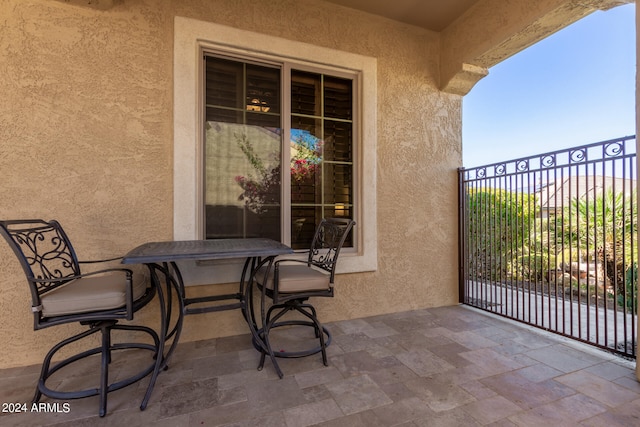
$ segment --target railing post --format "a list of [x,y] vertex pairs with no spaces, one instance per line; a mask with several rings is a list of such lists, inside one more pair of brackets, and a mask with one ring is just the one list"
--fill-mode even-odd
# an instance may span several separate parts
[[466,202],[466,191],[464,179],[465,169],[463,167],[458,169],[458,190],[459,199],[458,204],[459,208],[458,213],[458,263],[459,267],[458,280],[458,297],[459,303],[464,303],[466,295],[465,290],[465,286],[467,274],[466,252],[467,246],[467,231],[466,217],[465,213],[467,209]]

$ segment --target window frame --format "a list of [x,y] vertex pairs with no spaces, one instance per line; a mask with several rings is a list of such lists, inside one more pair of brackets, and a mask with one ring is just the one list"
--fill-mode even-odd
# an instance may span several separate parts
[[[359,121],[356,125],[359,139],[354,141],[354,152],[357,156],[353,166],[358,185],[354,185],[354,218],[357,222],[354,242],[355,250],[345,251],[338,266],[338,273],[373,271],[377,269],[377,244],[376,191],[377,62],[375,58],[308,44],[189,18],[176,17],[174,23],[174,123],[173,240],[192,240],[202,238],[203,220],[203,172],[202,168],[203,160],[203,92],[201,84],[203,77],[202,57],[205,51],[215,51],[238,57],[268,62],[290,63],[296,67],[304,67],[329,71],[336,73],[356,74],[360,89],[355,100],[359,108]],[[199,284],[212,283],[209,268],[193,269],[185,268],[185,281],[189,284]],[[220,277],[216,281],[221,283],[237,281],[237,275],[227,275],[220,271]],[[207,267],[208,263],[200,263],[195,266]]]

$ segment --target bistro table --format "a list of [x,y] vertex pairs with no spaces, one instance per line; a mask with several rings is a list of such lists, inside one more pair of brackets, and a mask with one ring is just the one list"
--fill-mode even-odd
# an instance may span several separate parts
[[[274,240],[263,238],[243,238],[239,239],[222,239],[154,242],[146,243],[135,248],[125,255],[122,260],[122,264],[145,264],[149,269],[152,282],[156,289],[160,304],[161,318],[160,342],[156,362],[148,388],[140,408],[144,410],[147,405],[159,372],[168,367],[168,361],[178,343],[183,323],[184,315],[225,310],[240,309],[249,326],[254,344],[268,352],[267,348],[259,334],[253,307],[253,290],[254,274],[263,266],[268,265],[266,274],[269,274],[271,266],[275,257],[294,252],[290,247]],[[222,259],[245,259],[237,293],[220,295],[213,295],[195,298],[187,298],[185,285],[177,262],[187,260],[219,260]],[[172,325],[172,296],[175,292],[179,310]],[[203,303],[216,302],[229,299],[238,301],[230,304],[202,306]],[[172,342],[165,353],[166,342],[173,338]],[[163,289],[163,281],[166,288],[166,295]],[[274,355],[269,354],[275,364]],[[198,307],[188,307],[197,303]]]

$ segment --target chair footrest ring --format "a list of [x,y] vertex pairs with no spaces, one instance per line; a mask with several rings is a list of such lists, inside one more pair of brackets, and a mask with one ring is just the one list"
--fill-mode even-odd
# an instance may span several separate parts
[[[309,349],[294,351],[274,351],[273,353],[275,357],[284,358],[297,358],[310,356],[322,352],[324,347],[318,346]],[[270,326],[270,330],[284,326],[306,326],[315,328],[316,325],[313,322],[301,320],[290,320],[286,321],[278,322]],[[326,338],[325,338],[324,350],[330,345],[332,338],[330,331],[323,326],[322,325],[322,330]],[[252,340],[254,346],[258,351],[262,352],[264,351],[258,342],[257,344],[255,337]],[[262,328],[257,331],[260,337],[264,337],[264,328]]]
[[[57,371],[87,357],[102,354],[104,350],[102,346],[93,348],[68,357],[51,365],[50,362],[55,353],[66,345],[92,334],[100,331],[100,328],[93,328],[88,331],[83,332],[60,343],[49,352],[46,357],[33,401],[35,403],[39,402],[41,395],[54,399],[78,399],[101,394],[101,386],[81,390],[67,391],[53,390],[46,385],[47,380]],[[105,387],[106,393],[121,389],[141,380],[152,372],[155,366],[155,358],[157,357],[159,338],[153,329],[144,326],[130,325],[115,325],[108,328],[112,330],[116,329],[142,332],[150,336],[155,344],[133,342],[117,343],[109,346],[109,352],[115,351],[136,349],[150,351],[154,354],[152,358],[154,362],[145,367],[132,376],[110,384]],[[103,416],[103,409],[101,408],[101,416]]]
[[[94,388],[76,391],[64,391],[52,390],[46,386],[46,381],[50,375],[45,378],[38,381],[38,390],[44,395],[50,398],[57,399],[76,399],[98,395],[100,394],[100,388]],[[144,369],[137,374],[112,384],[108,384],[107,392],[118,390],[134,383],[149,375],[153,370],[155,364],[151,364],[150,366]],[[82,358],[101,353],[101,348],[95,348],[91,350],[81,353],[82,357],[73,356],[57,363],[52,369],[58,370]],[[158,351],[156,347],[150,344],[122,344],[112,347],[112,350],[139,349],[149,350],[154,352]]]

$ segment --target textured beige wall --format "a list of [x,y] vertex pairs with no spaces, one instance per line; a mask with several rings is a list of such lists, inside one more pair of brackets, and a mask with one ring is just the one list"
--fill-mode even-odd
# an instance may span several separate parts
[[[377,198],[378,212],[378,272],[342,275],[337,278],[337,298],[317,302],[322,317],[326,321],[457,303],[457,197],[456,168],[461,165],[461,97],[438,91],[439,36],[434,33],[315,1],[293,0],[254,1],[244,0],[125,0],[104,11],[45,0],[5,0],[0,3],[0,157],[0,218],[38,217],[58,219],[66,227],[83,259],[121,254],[144,241],[171,239],[173,230],[172,121],[173,17],[178,15],[374,57],[378,60]],[[0,246],[0,343],[0,368],[40,362],[48,347],[77,327],[71,326],[33,332],[27,288],[18,264],[4,242]],[[247,332],[239,313],[212,313],[186,318],[183,339],[192,340]],[[153,323],[157,314],[154,305],[136,318],[138,322]]]

